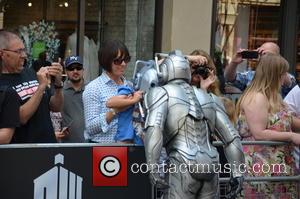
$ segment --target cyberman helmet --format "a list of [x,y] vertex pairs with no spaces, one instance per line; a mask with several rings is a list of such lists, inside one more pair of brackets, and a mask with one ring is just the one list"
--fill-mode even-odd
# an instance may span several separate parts
[[135,90],[141,90],[147,93],[151,88],[164,85],[172,80],[178,79],[182,79],[188,83],[190,83],[191,79],[191,73],[189,63],[187,59],[182,54],[178,49],[167,54],[163,53],[157,53],[155,54],[164,57],[164,61],[158,66],[157,56],[155,57],[156,61],[151,60],[147,61],[142,61],[140,60],[136,61],[132,82],[133,82]]
[[158,69],[158,73],[160,80],[159,82],[163,85],[172,80],[178,79],[182,79],[186,81],[188,83],[190,83],[191,79],[191,72],[188,60],[185,58],[181,51],[177,50],[170,52],[169,54],[159,66]]
[[153,60],[145,61],[137,60],[135,66],[134,72],[133,75],[133,79],[132,81],[134,85],[135,90],[141,90],[145,93],[147,93],[150,89],[154,87],[159,86],[159,83],[157,71],[155,67],[155,63]]

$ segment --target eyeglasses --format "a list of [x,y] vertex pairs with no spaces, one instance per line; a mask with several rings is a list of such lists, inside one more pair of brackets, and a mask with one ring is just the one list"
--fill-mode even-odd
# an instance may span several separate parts
[[127,56],[123,58],[117,58],[113,60],[113,63],[116,65],[121,65],[123,61],[127,64],[129,61],[130,63],[131,57],[132,56]]
[[27,54],[26,49],[25,48],[21,48],[21,49],[14,50],[6,49],[2,49],[2,50],[16,53],[20,55],[23,54]]
[[78,71],[82,70],[84,68],[81,66],[75,66],[73,67],[69,67],[65,69],[68,71],[74,71],[76,69]]

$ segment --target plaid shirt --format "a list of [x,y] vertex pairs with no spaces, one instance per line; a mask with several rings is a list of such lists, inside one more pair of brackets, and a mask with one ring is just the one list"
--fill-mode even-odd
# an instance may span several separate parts
[[[111,143],[115,142],[114,137],[117,131],[118,125],[118,117],[116,117],[108,124],[106,121],[106,114],[110,109],[106,107],[107,100],[113,96],[117,95],[117,91],[119,86],[113,80],[109,78],[105,71],[100,76],[91,82],[85,87],[85,91],[83,93],[83,99],[85,122],[85,131],[84,133],[85,139],[95,142],[102,143]],[[123,78],[124,82],[124,85],[130,85],[130,83]]]

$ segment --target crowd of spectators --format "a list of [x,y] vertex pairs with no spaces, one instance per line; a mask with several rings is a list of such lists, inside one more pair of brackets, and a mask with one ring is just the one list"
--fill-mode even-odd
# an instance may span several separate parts
[[[63,64],[60,60],[52,63],[48,61],[46,52],[41,53],[39,59],[30,67],[23,67],[27,57],[25,46],[19,36],[12,32],[1,30],[0,35],[0,138],[0,144],[17,143],[76,143],[89,142],[98,143],[143,144],[143,124],[139,114],[135,114],[137,109],[137,105],[143,98],[143,92],[134,90],[133,84],[125,78],[124,74],[131,59],[129,51],[124,43],[118,40],[110,40],[104,43],[99,52],[99,62],[103,71],[101,75],[90,82],[84,81],[84,66],[79,56],[71,56],[66,58]],[[299,154],[300,134],[296,133],[300,130],[300,89],[294,76],[289,73],[289,64],[280,54],[279,46],[271,42],[266,42],[257,49],[258,56],[255,60],[255,67],[243,72],[237,72],[238,65],[246,60],[242,56],[244,49],[238,50],[231,61],[224,69],[225,80],[240,90],[241,94],[237,104],[224,96],[221,92],[217,71],[214,61],[205,51],[199,49],[192,52],[187,58],[190,62],[192,79],[191,84],[197,88],[216,95],[222,99],[228,115],[244,140],[259,140],[292,142],[293,144],[281,146],[250,146],[244,147],[244,151],[248,168],[257,163],[261,164],[274,162],[288,166],[288,175],[293,175],[297,173],[299,168]],[[266,183],[262,184],[250,185],[245,189],[245,193],[261,191],[271,193],[277,188]],[[293,184],[282,184],[277,185],[282,189],[294,190]],[[271,172],[265,175],[273,176],[280,174]],[[63,82],[63,70],[67,78]],[[257,176],[257,174],[249,172],[249,176]],[[288,163],[284,157],[289,157]]]

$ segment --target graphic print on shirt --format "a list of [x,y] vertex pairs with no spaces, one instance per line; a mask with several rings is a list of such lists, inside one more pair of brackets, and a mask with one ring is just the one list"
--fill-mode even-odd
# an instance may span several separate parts
[[31,80],[33,81],[24,82],[15,86],[13,86],[13,88],[18,94],[22,100],[28,99],[28,98],[32,97],[34,93],[35,93],[37,89],[39,84],[37,80]]

